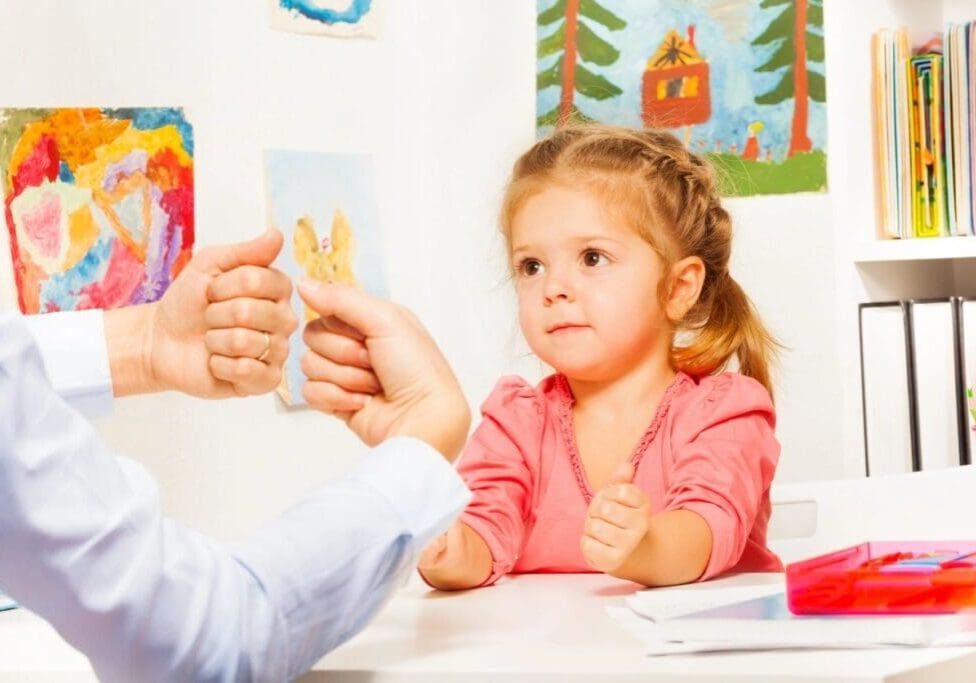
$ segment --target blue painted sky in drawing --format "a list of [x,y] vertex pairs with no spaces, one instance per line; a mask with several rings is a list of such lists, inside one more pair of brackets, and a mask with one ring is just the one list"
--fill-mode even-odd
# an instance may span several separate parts
[[[753,97],[766,93],[778,84],[782,72],[756,73],[753,68],[762,64],[775,51],[776,45],[751,46],[750,42],[761,33],[783,8],[760,9],[758,0],[600,0],[601,5],[629,24],[619,31],[611,31],[591,20],[583,19],[591,29],[622,53],[615,63],[607,67],[585,64],[586,68],[605,77],[624,91],[622,95],[601,102],[576,94],[576,104],[584,113],[600,121],[635,127],[643,127],[640,115],[641,82],[646,63],[672,27],[685,37],[689,23],[696,26],[695,44],[710,63],[712,96],[712,119],[692,128],[692,149],[699,152],[698,141],[705,141],[706,151],[712,151],[717,140],[727,149],[733,141],[741,150],[747,135],[747,127],[752,121],[762,120],[765,126],[760,136],[763,148],[771,145],[775,159],[782,160],[788,147],[793,106],[792,98],[778,105],[756,105]],[[826,106],[811,100],[808,133],[816,149],[824,149],[826,142]],[[558,102],[559,88],[552,87],[538,94],[537,113],[549,112]],[[551,66],[559,55],[552,55],[538,62],[539,71]],[[558,24],[538,28],[537,37],[549,35]],[[538,0],[539,13],[555,4],[556,0]],[[823,73],[823,64],[811,63],[808,68]]]

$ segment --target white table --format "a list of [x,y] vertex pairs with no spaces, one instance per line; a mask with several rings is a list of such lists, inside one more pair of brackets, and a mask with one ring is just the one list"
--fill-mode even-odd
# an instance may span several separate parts
[[[651,658],[643,656],[639,640],[605,613],[606,605],[624,605],[624,597],[640,587],[602,575],[527,575],[508,578],[494,587],[454,594],[435,593],[414,579],[365,631],[322,660],[301,683],[323,682],[340,683],[440,683],[457,681],[554,682],[654,681],[768,683],[787,681],[844,682],[953,683],[976,680],[976,648],[739,653]],[[779,579],[768,576],[744,575],[721,580],[726,583],[747,584]]]
[[[649,658],[642,655],[639,641],[605,614],[606,605],[624,605],[624,597],[638,587],[601,575],[533,575],[508,578],[495,587],[456,594],[435,593],[414,579],[386,607],[370,627],[317,664],[302,682],[408,683],[460,681],[553,682],[604,681],[761,682],[800,681],[804,683],[839,682],[957,683],[976,679],[976,648],[858,651],[748,653]],[[0,683],[89,683],[95,679],[86,659],[67,644],[44,621],[24,610],[0,613]],[[749,575],[722,580],[731,583],[752,583],[757,579]]]

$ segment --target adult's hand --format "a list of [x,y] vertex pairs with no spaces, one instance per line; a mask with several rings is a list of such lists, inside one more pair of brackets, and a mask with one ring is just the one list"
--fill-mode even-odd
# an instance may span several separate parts
[[117,396],[163,390],[176,390],[203,398],[220,398],[264,393],[278,386],[288,353],[288,336],[297,328],[297,319],[290,306],[291,283],[288,277],[270,266],[282,248],[282,233],[272,230],[248,242],[204,248],[195,255],[157,303],[105,312],[105,322],[114,391]]
[[455,376],[433,339],[413,314],[402,306],[369,295],[349,285],[319,283],[305,279],[299,282],[299,292],[309,307],[323,316],[307,325],[303,336],[310,350],[302,359],[302,368],[308,379],[302,393],[311,406],[341,418],[370,447],[394,436],[411,436],[427,442],[453,461],[465,442],[470,421],[470,412]]

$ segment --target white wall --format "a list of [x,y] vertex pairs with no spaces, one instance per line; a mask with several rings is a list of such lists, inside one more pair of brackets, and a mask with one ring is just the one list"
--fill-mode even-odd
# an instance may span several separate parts
[[783,345],[775,375],[776,383],[777,433],[783,448],[776,480],[785,481],[838,478],[843,476],[840,430],[844,407],[835,334],[835,300],[834,237],[830,229],[831,197],[826,194],[798,194],[727,200],[735,225],[732,272],[756,304],[767,325]]
[[[389,0],[381,37],[375,41],[348,41],[271,32],[262,2],[179,0],[157,3],[108,0],[68,3],[53,0],[0,1],[0,39],[8,64],[0,74],[0,106],[185,106],[195,131],[198,245],[238,240],[260,232],[266,222],[260,153],[265,146],[373,152],[393,296],[415,309],[442,344],[475,408],[501,374],[519,372],[534,380],[542,371],[519,340],[500,244],[495,235],[496,206],[511,162],[535,137],[535,2],[528,0]],[[145,462],[159,478],[167,511],[211,533],[235,537],[350,465],[364,450],[338,423],[308,411],[284,412],[271,396],[211,404],[169,394],[118,401],[116,414],[98,427],[116,448]],[[778,383],[779,433],[784,449],[779,480],[830,478],[842,474],[837,342],[835,334],[834,249],[829,195],[796,195],[729,201],[737,228],[733,269],[785,346]],[[828,11],[828,60],[835,50]]]

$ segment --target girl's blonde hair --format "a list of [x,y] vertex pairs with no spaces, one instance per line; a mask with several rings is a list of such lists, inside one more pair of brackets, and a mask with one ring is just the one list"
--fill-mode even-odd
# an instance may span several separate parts
[[[721,205],[712,168],[705,160],[687,150],[675,136],[664,131],[630,129],[593,124],[564,127],[536,143],[516,161],[503,201],[500,226],[510,248],[513,217],[529,198],[553,183],[595,190],[610,210],[617,211],[662,258],[666,273],[677,260],[696,255],[704,262],[706,274],[699,299],[681,320],[673,321],[677,329],[696,333],[687,345],[673,346],[671,354],[674,367],[697,377],[723,370],[733,356],[737,358],[740,372],[759,381],[772,394],[770,370],[777,343],[762,323],[751,301],[729,273],[732,227],[729,215]],[[664,278],[657,293],[662,302],[668,295]]]

